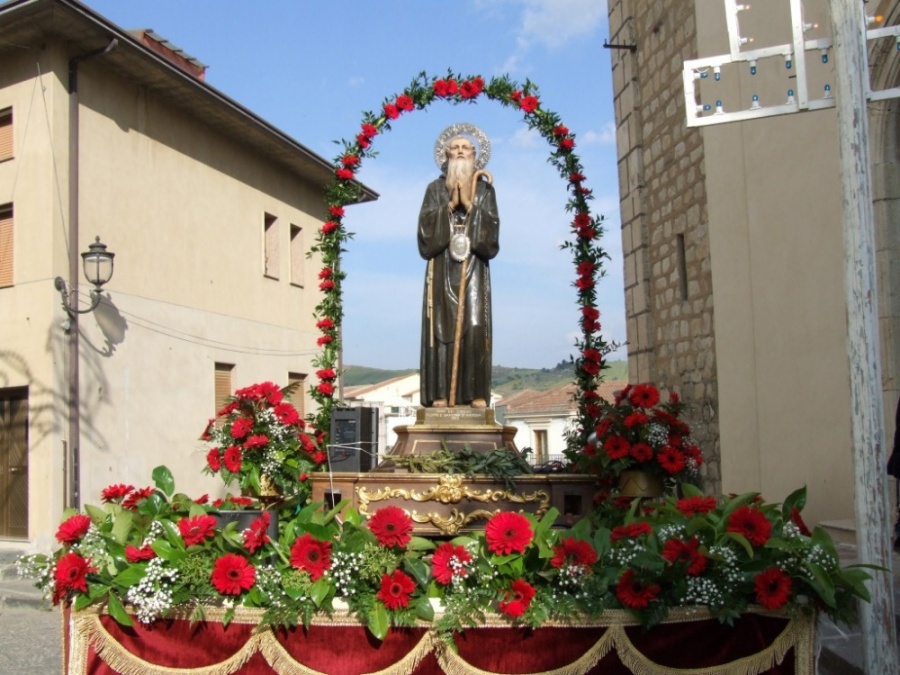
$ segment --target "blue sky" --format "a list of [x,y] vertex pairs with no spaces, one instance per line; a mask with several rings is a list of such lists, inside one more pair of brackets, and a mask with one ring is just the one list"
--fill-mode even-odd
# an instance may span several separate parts
[[[332,160],[340,149],[333,141],[355,137],[364,111],[379,109],[384,99],[400,93],[418,73],[502,76],[538,84],[543,108],[557,112],[576,137],[576,147],[595,198],[592,209],[606,218],[606,233],[601,243],[611,257],[599,285],[598,302],[606,340],[625,341],[624,303],[614,124],[609,54],[602,44],[608,36],[606,0],[260,0],[87,0],[86,4],[124,29],[151,29],[208,66],[207,82],[322,156]],[[531,368],[550,367],[573,354],[579,319],[570,254],[558,248],[569,233],[566,185],[547,161],[550,150],[543,139],[528,132],[520,114],[485,99],[474,105],[433,104],[426,110],[406,114],[375,142],[378,158],[366,162],[358,176],[381,196],[377,203],[351,207],[344,222],[355,235],[343,262],[348,277],[345,283],[344,363],[385,368],[417,368],[424,264],[416,249],[416,220],[426,184],[437,175],[432,152],[435,139],[448,124],[465,121],[480,126],[492,140],[492,157],[489,166],[497,190],[501,220],[501,251],[492,264],[495,364]]]

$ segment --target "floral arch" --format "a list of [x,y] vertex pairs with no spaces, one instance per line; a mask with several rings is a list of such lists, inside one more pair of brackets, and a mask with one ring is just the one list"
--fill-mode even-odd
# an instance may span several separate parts
[[322,438],[328,434],[335,394],[336,366],[340,349],[340,327],[343,319],[342,284],[346,274],[340,267],[341,251],[352,235],[345,227],[345,207],[361,198],[362,187],[354,179],[364,160],[375,157],[373,148],[378,137],[390,131],[392,123],[408,113],[424,109],[436,101],[443,100],[452,104],[472,103],[483,97],[521,112],[526,125],[539,133],[548,142],[550,149],[549,161],[567,182],[569,195],[565,208],[572,216],[570,237],[561,247],[571,252],[574,265],[580,335],[574,342],[579,355],[572,357],[578,414],[576,428],[567,440],[567,455],[574,460],[583,448],[599,414],[597,390],[608,347],[600,333],[599,311],[596,305],[596,280],[604,275],[602,260],[609,257],[598,243],[602,232],[603,216],[590,214],[592,191],[585,186],[586,177],[575,149],[575,136],[561,121],[559,115],[542,106],[537,85],[527,80],[522,86],[505,76],[492,78],[487,82],[480,76],[463,76],[449,71],[444,77],[431,77],[422,72],[398,95],[386,98],[377,114],[370,111],[364,113],[360,130],[352,140],[341,140],[342,150],[335,160],[335,177],[324,195],[330,218],[319,229],[312,251],[320,254],[323,265],[319,275],[322,300],[314,310],[320,335],[317,341],[321,351],[314,360],[318,381],[310,386],[310,393],[320,406],[312,422]]

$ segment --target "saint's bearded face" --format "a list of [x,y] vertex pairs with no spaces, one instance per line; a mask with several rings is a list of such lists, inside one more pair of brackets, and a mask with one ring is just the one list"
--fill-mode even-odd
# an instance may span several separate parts
[[447,147],[447,158],[446,185],[452,192],[456,185],[461,185],[467,188],[471,185],[471,180],[475,170],[475,153],[474,146],[465,137],[459,137],[451,140]]

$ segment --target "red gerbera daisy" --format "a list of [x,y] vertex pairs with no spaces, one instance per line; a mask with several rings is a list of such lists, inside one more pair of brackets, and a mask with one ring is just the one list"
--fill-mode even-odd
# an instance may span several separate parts
[[688,575],[696,576],[702,573],[706,568],[708,560],[703,554],[698,551],[699,541],[695,536],[690,538],[687,542],[679,538],[673,538],[666,542],[661,555],[672,564],[684,564]]
[[57,563],[54,575],[55,579],[55,586],[53,594],[53,601],[56,605],[64,595],[71,591],[87,592],[86,574],[98,571],[96,567],[90,567],[90,561],[75,553],[71,552],[61,557]]
[[299,413],[293,405],[289,403],[284,402],[274,407],[273,412],[280,423],[287,425],[294,425],[299,419]]
[[66,543],[70,544],[75,543],[81,539],[87,532],[92,522],[89,516],[82,514],[75,514],[69,518],[60,525],[56,534],[57,540],[61,543]]
[[233,438],[238,440],[243,438],[251,431],[253,424],[253,420],[246,417],[241,417],[234,422],[230,431],[230,434]]
[[774,610],[782,608],[789,601],[792,588],[792,580],[782,569],[771,567],[754,576],[755,589],[757,602],[765,608]]
[[500,512],[493,516],[487,523],[485,527],[485,536],[489,551],[499,555],[506,555],[515,552],[522,553],[532,540],[533,532],[530,523],[526,517],[518,513],[506,512]]
[[243,536],[244,546],[250,553],[254,553],[262,545],[271,541],[267,532],[270,522],[271,517],[269,511],[263,511],[260,517],[253,520],[249,528],[243,531]]
[[398,546],[403,547],[407,545],[410,540],[410,534],[412,530],[412,520],[405,510],[393,505],[378,509],[367,524],[381,546],[387,547]]
[[209,450],[206,457],[209,468],[215,473],[221,470],[222,465],[219,448],[215,447]]
[[313,581],[318,580],[331,566],[331,542],[319,540],[307,533],[295,540],[291,550],[290,564],[296,569],[307,572]]
[[666,472],[673,475],[678,473],[684,470],[686,466],[685,457],[684,453],[669,445],[665,445],[660,451],[657,457],[659,463]]
[[248,560],[237,554],[228,553],[218,558],[215,563],[211,578],[212,585],[223,595],[238,595],[243,591],[248,590],[255,584],[255,567],[250,564]]
[[443,542],[435,551],[432,558],[432,574],[436,581],[444,586],[451,583],[454,576],[465,577],[467,573],[464,566],[472,560],[470,553],[462,546],[455,546],[449,542]]
[[596,562],[598,557],[596,552],[589,542],[576,539],[570,536],[560,541],[554,548],[554,554],[550,564],[556,568],[561,568],[565,566],[579,566],[589,568]]
[[405,573],[398,569],[392,575],[384,574],[383,573],[381,587],[376,597],[383,602],[386,608],[392,610],[407,607],[409,603],[411,593],[415,590],[415,582]]
[[629,453],[633,458],[639,462],[645,462],[651,460],[653,457],[653,450],[651,446],[645,443],[636,443],[631,446]]
[[650,420],[648,415],[639,411],[635,411],[627,416],[624,420],[623,423],[626,428],[631,428],[645,424]]
[[650,384],[638,384],[630,391],[629,400],[634,406],[642,408],[650,408],[656,405],[659,401],[659,392],[656,387]]
[[178,527],[186,546],[190,546],[203,543],[205,540],[215,535],[214,531],[216,524],[216,520],[213,516],[207,515],[184,518],[178,522]]
[[101,500],[105,503],[116,501],[121,499],[128,495],[134,488],[132,485],[120,484],[114,484],[103,489],[101,493]]
[[135,510],[140,502],[152,495],[155,491],[155,487],[146,487],[144,488],[136,489],[129,493],[122,503],[123,508],[131,510]]
[[511,617],[519,617],[526,611],[535,594],[535,588],[521,578],[512,582],[509,589],[505,594],[503,599],[499,604],[499,608],[501,612]]
[[138,548],[132,545],[125,546],[125,557],[128,562],[133,563],[150,560],[157,557],[155,552],[150,545],[148,545]]
[[741,534],[754,545],[759,546],[765,545],[771,534],[772,526],[764,514],[759,510],[749,506],[744,506],[735,510],[728,518],[727,531]]
[[707,496],[708,497],[694,496],[679,499],[676,504],[676,508],[688,517],[707,514],[716,508],[717,502],[715,497]]
[[660,591],[659,585],[645,583],[635,577],[633,570],[627,569],[620,578],[616,586],[615,594],[620,603],[624,606],[631,609],[641,609],[646,608],[653,599],[657,596]]
[[225,451],[223,459],[225,468],[232,473],[237,473],[241,471],[242,455],[242,451],[240,447],[232,445],[228,447]]
[[615,527],[611,532],[610,539],[614,542],[621,539],[632,538],[636,538],[643,535],[652,533],[652,528],[648,522],[636,522]]
[[604,449],[608,457],[613,460],[621,459],[628,456],[631,446],[627,439],[621,436],[610,436],[604,443]]

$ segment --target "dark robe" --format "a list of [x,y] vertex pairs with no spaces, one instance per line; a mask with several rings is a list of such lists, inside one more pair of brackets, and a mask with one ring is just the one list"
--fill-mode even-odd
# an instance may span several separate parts
[[[420,255],[431,263],[427,268],[423,303],[420,370],[421,387],[420,396],[422,405],[429,407],[438,399],[449,400],[461,270],[463,264],[452,259],[448,248],[452,231],[449,210],[450,195],[443,177],[430,183],[426,191],[418,220],[418,243]],[[464,312],[455,401],[456,405],[467,404],[478,398],[490,403],[492,331],[489,261],[499,252],[499,219],[494,188],[481,179],[477,184],[475,199],[467,220],[467,233],[472,244],[467,264]]]

